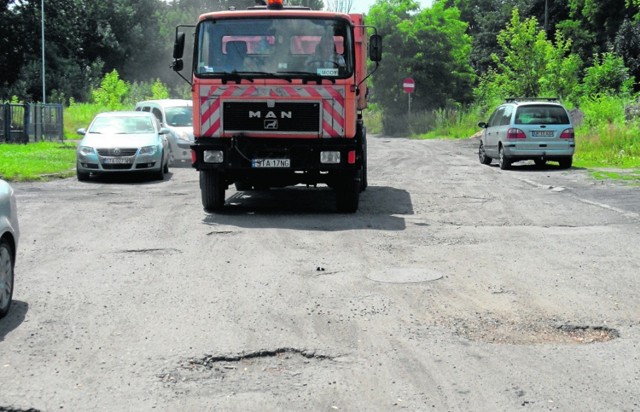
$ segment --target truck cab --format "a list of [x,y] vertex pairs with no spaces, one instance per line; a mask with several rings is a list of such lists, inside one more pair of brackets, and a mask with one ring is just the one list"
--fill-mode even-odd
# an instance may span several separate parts
[[[269,5],[242,10],[214,12],[201,15],[195,29],[192,74],[194,141],[192,147],[192,165],[200,174],[200,185],[204,209],[218,211],[224,206],[226,190],[231,183],[239,190],[263,189],[303,184],[310,186],[325,184],[336,190],[336,208],[342,212],[355,212],[358,208],[360,192],[366,188],[366,129],[363,123],[362,110],[366,108],[366,59],[368,39],[362,16],[310,10],[302,7],[286,8],[271,0]],[[181,69],[185,35],[177,30],[173,66],[177,72]],[[380,61],[380,37],[374,34],[368,51],[374,61]]]

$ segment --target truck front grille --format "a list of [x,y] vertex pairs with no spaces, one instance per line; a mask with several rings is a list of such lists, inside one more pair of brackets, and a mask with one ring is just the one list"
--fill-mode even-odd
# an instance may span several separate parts
[[321,129],[320,116],[320,102],[277,102],[268,106],[267,102],[225,102],[223,106],[223,127],[226,132],[256,132],[293,133],[297,132],[320,133]]

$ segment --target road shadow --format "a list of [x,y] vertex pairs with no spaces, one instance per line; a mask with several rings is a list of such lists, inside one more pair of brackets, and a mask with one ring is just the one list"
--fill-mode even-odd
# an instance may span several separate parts
[[[511,168],[507,171],[522,172],[540,173],[549,172],[558,172],[576,170],[586,170],[586,168],[579,167],[573,166],[569,168],[564,168],[559,166],[559,164],[552,161],[541,166],[536,165],[533,161],[527,160],[519,161],[511,164]],[[495,163],[491,163],[490,167],[495,168],[499,168],[499,164]]]
[[173,176],[170,169],[163,180],[158,180],[149,172],[141,172],[143,171],[134,172],[106,174],[99,174],[91,176],[88,181],[84,181],[79,183],[90,184],[93,182],[97,182],[105,184],[160,184],[170,180]]
[[410,215],[414,213],[410,195],[406,190],[383,186],[369,186],[366,191],[361,193],[359,210],[355,213],[337,213],[335,192],[328,188],[319,188],[309,189],[301,186],[257,191],[238,192],[227,198],[223,209],[215,213],[206,213],[202,223],[213,226],[226,225],[248,228],[281,228],[297,230],[335,231],[354,230],[365,230],[369,229],[397,231],[406,229],[405,219],[399,215]]
[[29,308],[29,305],[25,302],[13,300],[9,311],[7,315],[2,319],[0,319],[0,342],[4,341],[5,336],[6,336],[12,331],[18,328],[24,321]]

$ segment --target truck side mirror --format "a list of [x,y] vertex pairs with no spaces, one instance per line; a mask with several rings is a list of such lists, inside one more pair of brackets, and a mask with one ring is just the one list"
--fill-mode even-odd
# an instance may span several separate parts
[[375,34],[370,37],[369,44],[369,57],[371,61],[377,62],[381,61],[382,57],[382,38],[379,34]]
[[177,32],[176,35],[174,43],[173,54],[173,58],[176,59],[180,59],[183,57],[185,42],[185,33],[183,32]]
[[181,71],[183,69],[184,65],[182,58],[183,57],[185,42],[185,32],[176,32],[175,42],[174,43],[173,56],[174,60],[170,67],[177,72]]

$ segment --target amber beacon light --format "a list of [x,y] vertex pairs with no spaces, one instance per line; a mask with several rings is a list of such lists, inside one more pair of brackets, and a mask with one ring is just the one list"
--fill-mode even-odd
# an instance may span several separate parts
[[269,9],[282,9],[283,7],[283,0],[268,0],[267,7]]

